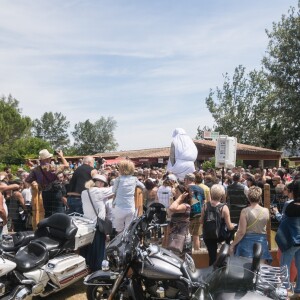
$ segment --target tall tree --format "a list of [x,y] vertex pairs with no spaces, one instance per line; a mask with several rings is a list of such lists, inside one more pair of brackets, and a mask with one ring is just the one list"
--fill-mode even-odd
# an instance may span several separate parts
[[31,121],[29,117],[21,115],[22,111],[19,107],[19,101],[14,98],[10,95],[7,98],[3,96],[0,100],[0,145],[4,145],[7,144],[11,145],[15,140],[21,138],[21,137],[30,133]]
[[51,147],[55,149],[60,148],[64,149],[70,142],[68,133],[67,131],[69,127],[70,123],[65,116],[60,113],[55,112],[54,114],[51,112],[45,112],[40,119],[35,119],[33,122],[33,126],[32,130],[34,136],[42,139],[50,143]]
[[274,23],[271,31],[266,31],[269,41],[267,50],[262,62],[268,72],[267,76],[269,81],[274,84],[277,96],[274,100],[273,105],[277,112],[277,121],[282,128],[283,134],[283,141],[285,145],[293,150],[299,149],[300,145],[300,124],[299,120],[300,116],[300,0],[298,3],[298,10],[292,8],[288,11],[288,15],[283,15],[280,22]]
[[[209,110],[214,118],[216,125],[215,130],[227,135],[236,137],[238,142],[260,146],[266,146],[271,145],[266,139],[268,130],[281,136],[280,126],[275,125],[276,121],[271,104],[274,96],[272,85],[268,81],[263,71],[252,71],[246,74],[244,66],[240,66],[235,69],[232,81],[227,73],[224,76],[224,83],[222,88],[217,87],[215,91],[211,90],[208,97],[206,99],[206,103]],[[279,138],[278,144],[272,143],[272,147],[276,149],[280,148]],[[274,126],[278,129],[274,132]],[[264,139],[262,136],[264,133]]]
[[31,120],[29,117],[21,115],[21,110],[19,107],[19,102],[10,95],[7,98],[3,96],[0,100],[0,160],[2,160],[6,154],[11,149],[13,144],[17,139],[27,136],[29,136],[30,132],[31,124]]
[[86,155],[115,150],[118,145],[115,140],[114,135],[114,131],[118,123],[111,117],[106,118],[102,117],[94,123],[92,123],[88,120],[75,124],[75,129],[72,133],[74,140],[74,147],[76,148],[79,155]]

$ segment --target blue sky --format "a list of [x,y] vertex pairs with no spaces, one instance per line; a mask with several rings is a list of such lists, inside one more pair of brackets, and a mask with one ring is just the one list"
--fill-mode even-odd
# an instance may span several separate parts
[[123,1],[37,0],[0,0],[0,95],[11,95],[19,100],[24,115],[39,119],[44,112],[62,112],[71,123],[71,131],[77,122],[88,120],[94,122],[102,116],[114,118],[117,122],[115,137],[119,145],[118,150],[140,149],[169,146],[173,129],[177,127],[183,127],[191,137],[195,137],[198,126],[213,126],[213,119],[206,106],[205,101],[210,89],[223,84],[223,74],[227,72],[232,75],[234,68],[241,64],[249,71],[260,67],[262,58],[266,50],[268,41],[265,29],[272,29],[272,22],[278,22],[283,14],[287,14],[290,6],[297,7],[297,0],[223,0],[206,1],[202,0],[147,0]]

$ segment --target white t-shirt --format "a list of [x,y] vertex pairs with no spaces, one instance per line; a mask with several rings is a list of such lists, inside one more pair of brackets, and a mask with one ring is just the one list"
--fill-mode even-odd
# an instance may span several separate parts
[[[89,191],[90,195],[93,202],[93,204],[97,213],[98,213],[98,217],[104,220],[106,216],[106,201],[107,203],[109,197],[113,195],[112,191],[112,187],[104,187],[100,188],[96,187],[93,187],[89,189]],[[84,190],[81,195],[82,202],[83,208],[84,216],[96,222],[97,218],[97,215],[96,215],[90,200],[87,190]]]
[[26,188],[24,189],[23,189],[21,193],[25,201],[25,203],[31,203],[32,199],[32,197],[31,188]]
[[170,204],[170,200],[173,196],[172,192],[172,188],[169,186],[160,186],[157,192],[158,202],[162,204],[167,208],[169,208]]

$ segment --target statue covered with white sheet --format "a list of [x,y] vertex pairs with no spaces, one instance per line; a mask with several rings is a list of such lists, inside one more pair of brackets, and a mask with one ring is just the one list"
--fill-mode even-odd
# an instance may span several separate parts
[[171,172],[176,175],[179,180],[183,180],[186,174],[195,172],[195,167],[194,163],[197,158],[198,152],[197,148],[194,143],[192,139],[186,133],[184,129],[180,128],[176,128],[173,132],[173,139],[171,145],[170,151],[170,155],[167,167],[167,171]]

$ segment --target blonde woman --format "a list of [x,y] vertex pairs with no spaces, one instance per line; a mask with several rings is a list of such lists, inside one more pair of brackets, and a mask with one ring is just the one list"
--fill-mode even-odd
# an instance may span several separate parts
[[266,234],[266,226],[270,216],[268,209],[261,206],[259,204],[261,200],[262,193],[262,189],[256,186],[249,187],[248,196],[248,200],[250,201],[250,205],[242,210],[240,217],[238,230],[236,234],[236,237],[230,247],[230,252],[233,253],[235,249],[235,255],[239,256],[248,257],[253,257],[253,247],[254,243],[261,243],[263,251],[262,256],[262,260],[272,261],[272,257],[270,253],[268,248],[268,244]]
[[128,227],[131,221],[134,214],[135,208],[135,203],[134,198],[135,192],[135,188],[138,187],[145,189],[144,184],[139,181],[137,177],[133,176],[135,168],[133,162],[129,160],[123,160],[118,164],[120,176],[116,178],[113,187],[113,191],[115,195],[115,199],[113,203],[114,210],[113,213],[113,226],[118,233],[121,232]]
[[217,258],[217,250],[220,239],[215,237],[210,236],[210,232],[207,228],[208,224],[206,221],[212,212],[218,213],[221,218],[221,222],[224,222],[230,231],[234,229],[234,225],[231,221],[229,207],[225,204],[221,203],[221,201],[225,195],[225,190],[223,186],[218,184],[214,184],[211,188],[210,192],[211,194],[211,200],[205,203],[201,212],[200,224],[203,224],[203,238],[207,248],[209,256],[209,265],[213,265]]

